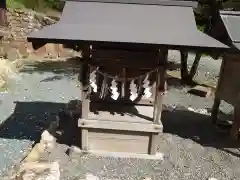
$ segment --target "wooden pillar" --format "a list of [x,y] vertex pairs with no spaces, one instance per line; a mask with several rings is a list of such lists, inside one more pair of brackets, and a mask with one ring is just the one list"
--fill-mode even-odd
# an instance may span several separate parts
[[218,116],[219,108],[221,100],[217,97],[215,97],[214,102],[212,109],[211,115],[213,124],[217,124]]
[[1,0],[0,5],[0,26],[5,26],[3,27],[7,26],[7,22],[6,9],[6,0]]
[[236,140],[238,139],[240,124],[240,103],[238,103],[234,108],[234,117],[233,124],[231,129],[230,134],[231,139]]
[[181,58],[181,80],[186,82],[188,77],[188,67],[187,62],[188,56],[188,52],[186,51],[181,50],[180,52]]
[[201,58],[201,52],[197,52],[193,63],[191,69],[189,73],[189,78],[188,76],[190,82],[191,81],[192,81],[197,71],[198,66]]
[[[89,68],[88,64],[90,59],[90,47],[89,45],[85,45],[83,48],[82,52],[83,56],[83,62],[81,68],[80,77],[81,91],[82,105],[81,109],[82,117],[83,119],[87,119],[88,117],[90,101],[89,98]],[[88,150],[88,131],[86,128],[82,128],[81,133],[81,149],[84,150]]]
[[[162,113],[163,95],[164,97],[165,85],[166,71],[167,59],[168,51],[164,49],[165,50],[161,50],[159,60],[160,69],[157,71],[156,78],[156,90],[154,104],[153,119],[153,123],[158,125],[162,125],[161,117]],[[150,143],[149,154],[154,155],[156,154],[156,148],[157,138],[158,134],[154,133],[151,134]]]
[[220,68],[219,77],[216,89],[214,102],[211,113],[211,116],[213,124],[217,124],[219,109],[220,104],[221,102],[221,98],[219,93],[221,86],[221,84],[223,80],[223,73],[226,61],[225,58],[227,57],[223,56],[223,58],[222,63]]

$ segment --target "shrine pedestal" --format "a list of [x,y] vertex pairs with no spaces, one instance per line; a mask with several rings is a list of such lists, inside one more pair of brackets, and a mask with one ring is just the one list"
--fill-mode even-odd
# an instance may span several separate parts
[[[163,129],[161,119],[162,103],[165,87],[165,75],[167,51],[162,51],[161,53],[155,49],[148,50],[146,51],[133,49],[132,51],[126,51],[107,49],[108,50],[98,49],[91,50],[84,49],[83,53],[85,62],[82,66],[80,81],[82,85],[82,116],[77,123],[81,130],[81,149],[84,151],[117,152],[126,153],[145,154],[156,155],[156,141],[158,134],[162,132]],[[121,71],[121,69],[127,67],[127,75],[131,75],[130,80],[132,84],[134,78],[136,83],[138,82],[142,85],[136,85],[139,98],[133,101],[130,100],[131,93],[130,82],[127,82],[123,85],[122,85],[125,78],[114,80],[115,75],[106,75],[113,79],[111,81],[104,79],[98,83],[98,92],[93,93],[90,82],[96,81],[90,78],[94,75],[90,74],[95,70],[91,69],[92,64],[96,65],[105,71],[104,73],[99,72],[104,78],[106,73],[116,73],[116,77]],[[152,98],[143,98],[144,90],[142,83],[132,76],[141,76],[141,81],[145,81],[143,77],[151,77],[146,72],[152,72],[152,79],[148,81],[152,90]],[[113,100],[113,95],[109,92],[112,88],[105,84],[113,81],[118,81],[117,89],[120,89],[118,100]],[[151,71],[153,67],[156,71]],[[145,74],[144,76],[140,74]]]
[[[115,152],[125,152],[132,153],[149,154],[151,149],[152,143],[151,139],[153,135],[158,135],[162,130],[162,124],[155,124],[151,121],[153,113],[153,107],[135,106],[124,106],[125,110],[128,110],[129,113],[125,112],[124,114],[120,113],[124,112],[122,108],[120,112],[111,113],[112,112],[101,111],[96,114],[92,112],[89,113],[88,119],[79,119],[79,126],[82,130],[82,148],[88,150],[88,149],[93,150]],[[132,113],[130,109],[134,109]],[[110,111],[111,109],[107,110]]]

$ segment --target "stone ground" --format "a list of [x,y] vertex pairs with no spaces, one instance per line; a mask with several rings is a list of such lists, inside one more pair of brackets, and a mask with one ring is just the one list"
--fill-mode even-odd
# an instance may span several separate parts
[[[189,87],[180,85],[177,79],[170,78],[169,81],[169,91],[164,101],[165,109],[163,114],[164,134],[159,136],[158,145],[158,151],[164,153],[164,161],[156,160],[125,159],[115,158],[97,157],[90,155],[86,155],[80,156],[74,153],[70,157],[65,154],[66,145],[61,144],[49,155],[48,160],[53,162],[56,158],[60,159],[61,173],[62,180],[78,180],[85,177],[87,173],[95,175],[102,179],[114,180],[133,179],[143,179],[147,177],[158,180],[179,179],[204,180],[211,177],[217,178],[220,180],[235,180],[240,179],[240,160],[239,143],[229,141],[226,134],[218,132],[211,124],[208,113],[202,114],[187,110],[190,106],[194,109],[210,109],[213,102],[213,98],[204,98],[187,93]],[[9,169],[26,156],[34,142],[39,141],[40,135],[50,122],[55,119],[55,114],[71,100],[80,99],[79,87],[77,81],[77,70],[72,68],[74,61],[66,63],[62,62],[48,62],[39,64],[29,65],[19,74],[19,79],[11,81],[9,92],[0,94],[0,120],[1,124],[0,139],[0,148],[2,153],[0,155],[0,177],[6,175]],[[201,81],[209,81],[216,82],[219,71],[221,61],[214,61],[209,58],[205,57],[201,62],[197,79]],[[230,114],[232,110],[231,106],[223,103],[220,108],[226,115],[222,118],[230,118]],[[174,57],[174,61],[179,63],[179,53],[171,53],[170,58]],[[189,59],[190,65],[194,56],[190,55]]]

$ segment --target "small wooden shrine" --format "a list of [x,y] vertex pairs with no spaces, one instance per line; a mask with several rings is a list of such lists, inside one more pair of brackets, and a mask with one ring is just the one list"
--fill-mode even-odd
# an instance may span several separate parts
[[227,34],[222,34],[228,41],[224,42],[231,47],[230,51],[224,54],[222,63],[220,73],[217,89],[216,91],[214,104],[212,110],[212,117],[214,123],[218,123],[218,115],[219,107],[221,100],[223,100],[230,104],[234,106],[234,119],[231,131],[231,137],[235,139],[238,137],[240,125],[240,82],[238,78],[240,77],[240,70],[239,72],[240,66],[240,11],[220,11],[221,17],[227,31]]
[[28,40],[32,42],[35,48],[47,43],[78,44],[82,50],[82,68],[80,75],[82,102],[81,106],[82,116],[79,120],[78,124],[81,130],[81,149],[85,151],[118,152],[145,154],[156,155],[156,141],[157,135],[163,131],[163,127],[161,117],[163,98],[166,87],[166,74],[168,49],[201,49],[213,51],[225,51],[228,47],[214,39],[197,30],[193,10],[197,3],[190,1],[168,0],[164,1],[160,0],[72,0],[66,2],[60,21],[53,25],[46,27],[39,31],[33,32],[28,36]]

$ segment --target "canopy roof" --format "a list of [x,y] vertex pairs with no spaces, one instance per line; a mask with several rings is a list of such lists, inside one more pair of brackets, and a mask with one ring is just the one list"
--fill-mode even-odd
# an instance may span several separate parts
[[[80,0],[66,1],[62,16],[59,22],[53,25],[46,27],[39,31],[32,32],[28,37],[28,40],[34,42],[38,41],[46,43],[66,43],[70,42],[85,43],[114,43],[165,46],[172,48],[179,48],[184,47],[191,48],[224,49],[229,47],[199,31],[197,28],[192,7],[181,5],[173,5],[174,2],[183,2],[185,1],[169,0],[150,0],[146,2],[165,2],[165,5],[144,5],[139,2],[143,0],[131,0],[139,3],[132,4],[120,3],[116,3],[116,1],[124,1],[126,0],[101,0],[98,2],[93,2]],[[115,1],[114,3],[103,3],[102,1]],[[167,2],[171,2],[172,5],[166,5]]]
[[239,51],[240,49],[240,11],[221,11],[220,14],[227,31],[230,38],[232,42],[233,47],[238,49]]

